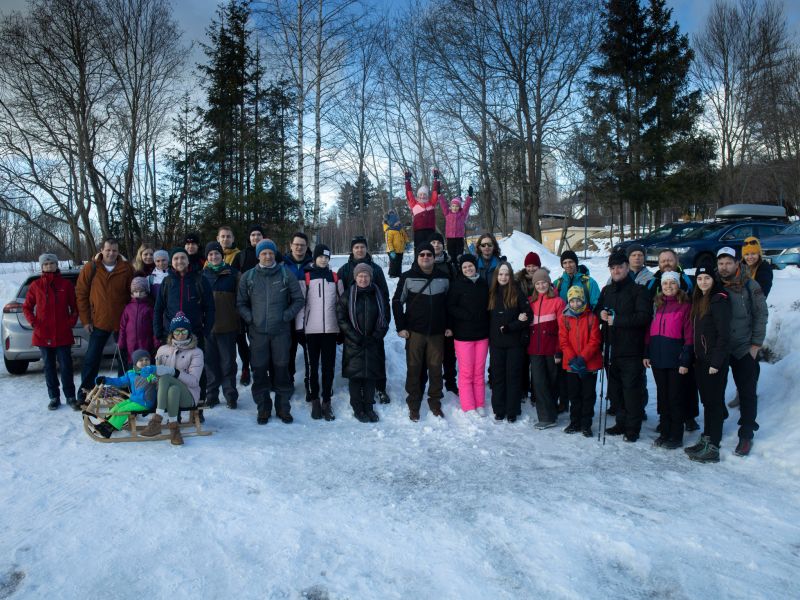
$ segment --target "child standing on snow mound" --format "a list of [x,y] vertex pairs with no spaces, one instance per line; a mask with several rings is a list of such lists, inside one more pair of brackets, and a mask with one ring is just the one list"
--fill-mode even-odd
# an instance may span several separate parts
[[119,413],[142,412],[155,408],[158,377],[165,375],[172,375],[176,372],[173,368],[156,366],[151,365],[150,353],[144,349],[138,349],[132,353],[133,368],[117,378],[101,376],[96,377],[95,383],[130,389],[130,397],[111,408],[111,416],[95,425],[95,429],[105,438],[110,438],[113,432],[120,430],[125,426],[129,418],[127,414],[115,414]]
[[387,214],[383,224],[386,244],[386,250],[389,256],[389,278],[399,277],[402,271],[402,263],[405,246],[408,241],[408,237],[395,211],[391,209]]
[[466,200],[462,202],[461,197],[453,197],[450,201],[449,206],[443,194],[439,196],[439,203],[445,218],[446,225],[445,229],[447,252],[453,260],[457,260],[460,255],[464,253],[464,242],[466,223],[472,201],[473,188],[470,184]]
[[435,232],[436,224],[435,212],[439,193],[439,171],[434,168],[433,173],[434,178],[433,193],[429,196],[429,190],[426,185],[419,186],[416,197],[411,188],[411,171],[405,171],[405,187],[408,206],[413,216],[412,226],[413,230],[415,251],[419,245],[430,240],[430,236]]
[[121,316],[118,343],[119,348],[123,355],[128,369],[134,365],[132,357],[135,350],[143,349],[152,355],[158,344],[154,336],[153,329],[154,311],[150,300],[147,278],[138,275],[131,281],[131,299],[125,308]]

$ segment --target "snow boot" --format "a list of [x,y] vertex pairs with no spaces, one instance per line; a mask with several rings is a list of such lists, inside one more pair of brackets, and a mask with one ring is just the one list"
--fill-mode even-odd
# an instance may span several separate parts
[[690,432],[698,431],[700,428],[696,420],[696,419],[691,418],[693,419],[687,419],[685,423],[685,431]]
[[576,424],[571,423],[562,431],[565,433],[569,434],[573,434],[578,432],[582,429]]
[[370,423],[375,423],[379,421],[380,420],[379,416],[370,405],[366,411],[366,415]]
[[379,399],[379,403],[382,404],[388,404],[391,402],[390,398],[385,390],[380,392],[380,389],[377,393]]
[[270,417],[270,413],[264,408],[259,407],[257,414],[257,424],[262,425],[268,423]]
[[671,440],[667,439],[669,440],[665,440],[661,446],[663,449],[670,450],[674,450],[683,447],[683,442],[679,440]]
[[[440,406],[436,406],[438,407],[431,407],[430,410],[431,414],[435,416],[440,418],[444,418],[444,414]],[[510,417],[509,420],[511,420]]]
[[66,400],[68,405],[69,406],[75,411],[81,411],[82,409],[82,405],[85,401],[85,394],[83,400],[69,399],[69,398]]
[[154,414],[149,421],[145,427],[138,433],[145,437],[153,437],[161,433],[162,415]]
[[458,396],[459,391],[456,383],[454,382],[450,382],[452,383],[446,384],[445,388],[447,392],[450,392],[457,396]]
[[228,408],[233,410],[237,409],[238,404],[238,400],[234,398],[229,398],[226,402],[227,409]]
[[420,414],[419,409],[409,408],[409,419],[413,422],[418,422],[420,419]]
[[61,399],[57,397],[55,398],[51,398],[49,403],[47,407],[49,411],[50,410],[57,410],[61,404],[60,400]]
[[623,441],[630,443],[634,443],[638,441],[639,437],[639,434],[635,433],[627,433],[623,435]]
[[719,447],[707,441],[699,451],[689,454],[688,455],[689,459],[696,462],[707,463],[719,463]]
[[311,415],[312,419],[317,420],[321,419],[323,417],[321,404],[319,398],[311,398]]
[[752,448],[752,439],[739,438],[739,441],[734,451],[735,455],[743,457],[749,455]]
[[249,386],[251,383],[251,377],[250,370],[249,366],[243,366],[240,380],[240,384],[244,386]]
[[702,435],[696,443],[691,446],[684,448],[684,451],[688,454],[693,454],[702,451],[709,442],[710,444],[710,437],[706,435]]
[[359,422],[363,423],[367,423],[369,422],[369,418],[367,414],[367,413],[362,410],[357,410],[359,411],[354,411],[354,416]]
[[517,419],[517,416],[515,415],[508,415],[507,420],[508,423],[515,423]]
[[610,436],[623,435],[625,432],[625,427],[620,424],[615,424],[614,426],[607,428],[605,433]]
[[326,400],[321,403],[322,415],[326,421],[331,421],[335,420],[335,416],[332,411],[331,400]]
[[80,406],[77,401],[76,398],[72,397],[74,398],[66,398],[65,402],[67,406],[72,407],[76,405],[80,408]]
[[551,428],[556,427],[556,422],[552,421],[538,421],[534,426],[535,429],[539,430],[543,430]]
[[585,437],[590,438],[594,437],[593,434],[591,427],[586,427],[581,430],[582,435]]
[[179,423],[175,421],[171,421],[168,425],[169,430],[170,434],[170,443],[173,445],[183,445],[184,441],[180,431],[180,427]]
[[94,426],[95,430],[106,439],[110,438],[115,430],[111,424],[106,421],[101,421]]
[[667,439],[662,435],[661,435],[655,439],[653,443],[654,448],[655,447],[661,447],[666,443]]
[[277,415],[280,420],[285,424],[289,424],[293,423],[293,418],[291,414],[289,413],[278,413]]

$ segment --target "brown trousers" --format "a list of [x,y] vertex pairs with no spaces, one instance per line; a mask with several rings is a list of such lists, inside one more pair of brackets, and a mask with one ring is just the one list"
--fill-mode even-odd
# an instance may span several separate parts
[[406,350],[407,372],[406,382],[407,402],[410,409],[419,410],[424,393],[424,389],[420,381],[420,375],[423,368],[427,368],[428,374],[428,402],[431,409],[440,408],[443,395],[443,382],[442,371],[444,340],[444,334],[428,335],[410,331],[410,336],[406,341]]

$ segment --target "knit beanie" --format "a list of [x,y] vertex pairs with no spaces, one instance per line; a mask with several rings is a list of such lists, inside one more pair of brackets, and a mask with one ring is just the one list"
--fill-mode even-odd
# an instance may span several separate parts
[[550,284],[551,282],[552,284],[549,272],[545,269],[539,269],[533,273],[531,278],[533,284],[539,281],[546,281]]
[[578,285],[576,285],[569,288],[567,295],[568,302],[573,299],[578,299],[584,304],[586,303],[584,288]]
[[468,262],[473,264],[477,268],[478,261],[477,257],[471,254],[463,254],[458,258],[458,262],[459,266],[463,266],[463,264]]
[[615,252],[610,255],[608,261],[608,267],[618,266],[624,264],[628,264],[628,258],[625,252]]
[[200,236],[197,232],[187,233],[184,239],[184,244],[189,243],[195,243],[199,245],[200,243]]
[[315,246],[313,253],[313,258],[315,261],[317,257],[324,256],[330,258],[331,252],[328,246],[320,243]]
[[421,252],[424,251],[428,251],[435,255],[435,252],[433,247],[429,242],[425,242],[420,244],[415,247],[415,252],[417,255]]
[[143,358],[147,358],[150,359],[151,357],[150,353],[144,349],[137,349],[132,353],[131,358],[131,363],[135,366],[138,361]]
[[695,277],[702,275],[708,275],[714,279],[716,273],[715,268],[713,264],[709,262],[705,262],[698,266],[695,272]]
[[537,267],[541,267],[541,260],[538,254],[534,252],[529,252],[526,256],[524,260],[524,266],[532,265],[536,265]]
[[205,245],[205,256],[207,257],[211,251],[216,251],[223,255],[223,250],[221,244],[216,241],[212,241]]
[[353,276],[354,278],[360,273],[366,272],[369,276],[371,281],[373,277],[373,268],[369,264],[365,263],[358,263],[353,269]]
[[182,253],[186,255],[188,260],[188,253],[184,247],[175,247],[170,250],[169,256],[170,262],[174,256],[179,253]]
[[661,274],[661,279],[662,285],[664,281],[671,280],[680,285],[680,276],[678,272],[674,271],[668,271]]
[[258,243],[256,247],[256,256],[259,257],[262,251],[266,250],[270,250],[277,255],[277,247],[271,239],[265,238]]
[[169,333],[173,333],[176,329],[183,328],[189,330],[191,333],[192,327],[191,323],[188,318],[183,312],[179,311],[173,318],[170,322],[169,329]]
[[54,262],[58,265],[58,258],[55,254],[51,253],[44,253],[39,256],[39,263],[41,267],[48,262]]
[[450,199],[449,205],[451,205],[454,203],[458,204],[459,208],[463,207],[462,206],[462,198],[460,197],[454,197]]
[[149,284],[147,278],[139,276],[132,279],[130,286],[130,290],[132,293],[137,291],[142,292],[149,292]]
[[629,258],[633,252],[640,252],[645,255],[645,249],[641,244],[633,243],[628,246],[626,250],[626,254]]
[[752,236],[745,238],[744,243],[742,247],[742,256],[749,253],[756,253],[760,256],[762,253],[760,242],[757,237]]
[[256,231],[260,232],[265,237],[265,233],[263,228],[259,225],[252,225],[248,230],[248,236],[251,234]]
[[577,265],[579,261],[577,256],[575,252],[571,250],[567,250],[562,253],[560,257],[560,262],[563,266],[564,261],[569,259],[574,261]]
[[429,188],[425,185],[423,185],[418,188],[417,192],[417,196],[419,196],[424,193],[425,194],[429,196],[430,194]]
[[434,240],[438,241],[443,244],[444,244],[444,239],[443,235],[439,232],[438,231],[434,231],[434,233],[430,235],[429,241],[434,241]]
[[170,257],[170,255],[168,251],[161,249],[163,250],[159,250],[155,251],[153,257],[155,262],[156,260],[163,259],[169,261]]
[[362,235],[359,235],[352,238],[350,246],[351,252],[353,247],[357,244],[363,244],[368,247],[367,239]]

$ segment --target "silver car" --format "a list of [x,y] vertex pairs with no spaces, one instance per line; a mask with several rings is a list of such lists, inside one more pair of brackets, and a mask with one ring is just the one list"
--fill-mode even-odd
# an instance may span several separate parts
[[[23,313],[23,303],[31,283],[41,276],[37,273],[28,277],[17,292],[15,299],[5,305],[0,326],[0,339],[2,339],[5,368],[10,374],[20,375],[26,372],[30,363],[42,359],[38,347],[32,346],[32,339],[33,329]],[[89,333],[78,321],[73,329],[74,342],[72,348],[72,356],[77,358],[85,355],[88,349]],[[69,280],[75,285],[79,273],[77,269],[61,271],[62,276]],[[113,355],[116,347],[115,338],[111,335],[104,349],[104,355]]]

